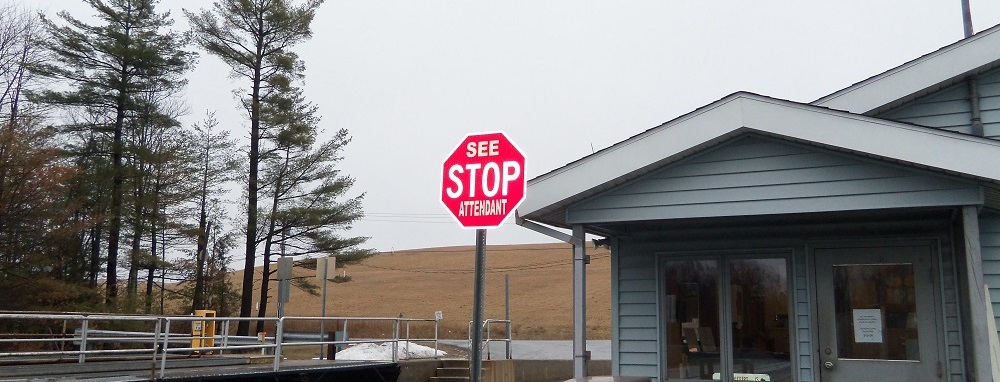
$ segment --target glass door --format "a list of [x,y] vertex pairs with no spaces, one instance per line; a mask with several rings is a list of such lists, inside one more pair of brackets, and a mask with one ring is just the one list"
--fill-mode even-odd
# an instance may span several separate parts
[[670,259],[662,261],[664,302],[666,321],[666,353],[664,376],[666,380],[689,381],[791,381],[789,309],[787,266],[787,259],[783,257],[726,255],[700,259]]
[[932,274],[930,246],[815,249],[818,327],[821,368],[821,381],[828,382],[870,380],[919,381],[936,381],[940,379],[937,345],[937,321]]

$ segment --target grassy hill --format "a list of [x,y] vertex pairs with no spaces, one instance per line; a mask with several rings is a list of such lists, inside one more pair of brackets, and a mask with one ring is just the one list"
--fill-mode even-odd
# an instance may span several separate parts
[[[475,246],[460,246],[397,251],[378,254],[359,265],[353,265],[340,270],[352,278],[351,282],[330,284],[328,290],[327,315],[342,317],[384,317],[433,318],[435,311],[441,310],[444,316],[440,328],[442,338],[467,338],[467,329],[472,313]],[[564,244],[518,245],[488,246],[486,260],[486,318],[500,319],[504,318],[504,275],[509,273],[512,329],[515,339],[570,339],[572,335],[572,257],[571,246]],[[587,273],[588,337],[594,339],[610,339],[610,258],[607,250],[589,247],[586,252],[593,257]],[[322,300],[301,290],[293,289],[285,316],[319,316]],[[271,282],[268,315],[273,316],[275,311],[276,282]],[[314,270],[295,268],[295,276],[313,276]],[[242,272],[235,272],[230,280],[237,284],[242,277]],[[348,327],[351,333],[358,333],[361,327]]]

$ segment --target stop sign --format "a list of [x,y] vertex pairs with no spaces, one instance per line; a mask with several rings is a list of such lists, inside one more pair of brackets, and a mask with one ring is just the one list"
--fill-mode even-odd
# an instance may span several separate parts
[[499,227],[524,199],[526,184],[524,154],[501,132],[492,132],[467,135],[443,162],[441,201],[460,225],[464,228],[479,229]]

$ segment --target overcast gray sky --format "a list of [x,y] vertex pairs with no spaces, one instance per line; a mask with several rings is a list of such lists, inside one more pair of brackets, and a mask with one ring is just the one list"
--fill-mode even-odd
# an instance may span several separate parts
[[[459,229],[439,202],[441,162],[467,133],[503,130],[527,153],[526,175],[532,178],[739,90],[807,103],[963,38],[960,0],[716,1],[586,1],[326,0],[313,23],[314,39],[295,48],[307,66],[305,89],[308,98],[319,106],[325,131],[348,128],[354,139],[347,149],[341,169],[356,178],[355,193],[364,192],[366,216],[351,233],[371,237],[369,246],[383,250],[474,244],[474,231]],[[186,96],[191,112],[183,121],[189,124],[203,118],[205,110],[215,110],[221,125],[245,140],[247,123],[230,91],[239,85],[227,79],[228,68],[213,56],[203,54],[191,76]],[[487,235],[489,244],[538,243],[554,240],[509,223]],[[1000,1],[971,0],[976,32],[1000,23]],[[79,0],[19,0],[46,11],[69,10],[77,16],[93,13]],[[198,0],[160,0],[160,10],[171,10],[180,29],[187,26],[180,9],[198,10],[211,4]]]

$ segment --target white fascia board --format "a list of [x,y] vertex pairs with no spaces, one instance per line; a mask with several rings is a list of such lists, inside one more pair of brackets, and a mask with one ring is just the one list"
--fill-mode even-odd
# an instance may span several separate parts
[[958,79],[992,64],[1000,59],[1000,25],[977,34],[919,58],[814,101],[813,105],[860,114],[864,114],[937,85],[949,84]]
[[885,159],[898,161],[941,171],[995,181],[1000,180],[1000,166],[995,165],[1000,158],[1000,141],[976,137],[928,128],[899,123],[778,100],[756,98],[743,98],[745,127],[804,141]]
[[655,164],[705,142],[705,137],[717,137],[742,124],[740,119],[742,114],[738,97],[728,97],[703,109],[650,130],[529,181],[525,200],[518,209],[521,216],[525,216],[596,187],[614,181],[634,172]]

